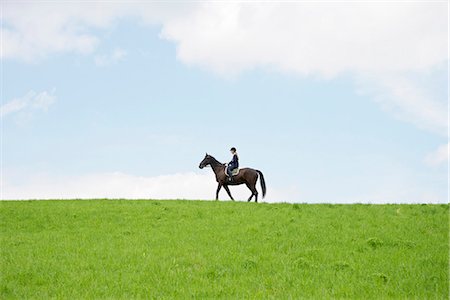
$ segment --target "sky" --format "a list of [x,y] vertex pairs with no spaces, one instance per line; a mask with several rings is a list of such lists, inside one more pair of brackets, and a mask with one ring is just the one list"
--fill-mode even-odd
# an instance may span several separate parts
[[[170,2],[75,1],[1,1],[1,199],[127,198],[132,199],[214,199],[216,184],[212,170],[197,168],[206,152],[223,162],[231,161],[230,147],[237,147],[241,166],[262,170],[268,187],[266,202],[337,203],[448,203],[448,69],[448,1],[403,1],[233,2],[174,1]],[[247,199],[251,193],[243,186],[230,188],[236,199]],[[220,200],[229,199],[222,189]]]

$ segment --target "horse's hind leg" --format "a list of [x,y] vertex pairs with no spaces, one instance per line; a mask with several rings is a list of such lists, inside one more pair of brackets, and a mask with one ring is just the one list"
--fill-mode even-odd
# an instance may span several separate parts
[[255,197],[255,202],[259,202],[257,201],[258,199],[258,193],[254,185],[251,185],[247,183],[247,187],[251,190],[252,194],[249,198],[248,201],[249,203],[253,197],[254,195]]
[[254,193],[255,197],[255,201],[257,204],[258,200],[258,193],[255,187],[253,187],[253,191],[252,192]]
[[248,197],[248,202],[250,202],[254,195],[253,192],[249,198]]

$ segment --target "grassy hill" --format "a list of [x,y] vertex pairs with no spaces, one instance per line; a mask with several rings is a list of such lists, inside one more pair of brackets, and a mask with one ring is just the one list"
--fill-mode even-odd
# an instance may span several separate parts
[[236,202],[91,200],[93,201],[0,201],[1,255],[1,275],[0,298],[64,298],[68,299],[93,298],[273,298],[386,298],[449,299],[449,205],[330,205],[262,204]]

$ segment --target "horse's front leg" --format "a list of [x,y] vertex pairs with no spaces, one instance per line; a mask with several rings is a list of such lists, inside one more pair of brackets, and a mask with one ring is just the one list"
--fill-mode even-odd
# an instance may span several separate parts
[[219,192],[222,187],[222,185],[223,184],[219,183],[217,188],[216,195],[216,200],[215,198],[216,202],[218,200]]
[[224,185],[224,187],[226,191],[231,199],[232,200],[234,201],[234,198],[232,196],[228,186],[226,185]]

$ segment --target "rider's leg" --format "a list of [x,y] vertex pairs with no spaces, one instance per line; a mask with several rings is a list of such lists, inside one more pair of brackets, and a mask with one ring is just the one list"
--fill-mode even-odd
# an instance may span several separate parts
[[232,181],[232,170],[231,166],[228,166],[227,170],[228,176],[229,174],[228,180],[231,181]]

